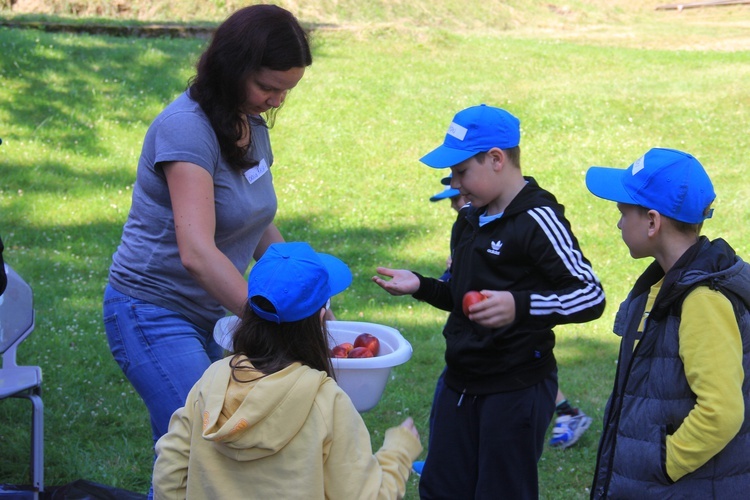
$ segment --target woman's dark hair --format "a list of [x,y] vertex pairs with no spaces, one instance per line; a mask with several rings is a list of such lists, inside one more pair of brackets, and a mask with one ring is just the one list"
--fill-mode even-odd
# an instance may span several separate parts
[[[246,158],[246,154],[251,145],[237,146],[245,126],[240,107],[246,100],[246,79],[262,68],[278,71],[286,71],[292,68],[307,67],[313,63],[307,33],[289,11],[273,5],[253,5],[236,11],[218,27],[209,46],[197,62],[197,73],[189,83],[189,94],[201,107],[206,114],[217,136],[222,154],[227,162],[235,168],[240,169],[251,167],[254,163]],[[272,126],[276,110],[272,109],[268,114],[269,122]]]
[[[307,318],[298,321],[278,324],[264,319],[255,314],[251,307],[246,304],[241,321],[234,333],[233,349],[237,354],[231,364],[235,380],[247,380],[236,375],[236,371],[251,368],[239,361],[237,355],[244,354],[255,369],[266,375],[278,372],[294,362],[299,362],[328,374],[331,378],[335,379],[328,344],[328,333],[321,321],[320,316],[316,313]],[[254,302],[265,310],[275,312],[273,306],[266,300],[261,297],[253,297]]]

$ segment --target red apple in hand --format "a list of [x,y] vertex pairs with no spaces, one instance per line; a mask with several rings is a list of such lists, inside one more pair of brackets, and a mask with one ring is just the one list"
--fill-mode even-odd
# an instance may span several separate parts
[[470,306],[487,299],[484,295],[477,291],[469,291],[463,296],[462,305],[463,313],[467,316],[470,314],[469,309]]
[[370,350],[373,356],[377,356],[379,351],[379,342],[378,338],[371,334],[367,333],[362,333],[356,337],[354,344],[354,348],[360,347],[364,347]]
[[374,356],[372,352],[369,348],[360,346],[361,347],[356,347],[349,352],[348,358],[370,358]]

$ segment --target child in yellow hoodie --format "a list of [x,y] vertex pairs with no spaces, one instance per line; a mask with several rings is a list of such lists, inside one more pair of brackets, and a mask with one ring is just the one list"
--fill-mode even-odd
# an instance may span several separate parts
[[271,246],[251,271],[248,283],[248,300],[242,320],[234,334],[234,354],[211,365],[189,394],[185,406],[177,410],[171,418],[168,433],[157,442],[153,481],[155,498],[259,498],[352,499],[403,498],[413,459],[422,451],[418,433],[409,417],[401,425],[387,430],[383,447],[373,455],[368,430],[350,399],[334,381],[323,317],[327,301],[350,285],[352,276],[346,264],[333,256],[317,253],[307,243],[276,243]]

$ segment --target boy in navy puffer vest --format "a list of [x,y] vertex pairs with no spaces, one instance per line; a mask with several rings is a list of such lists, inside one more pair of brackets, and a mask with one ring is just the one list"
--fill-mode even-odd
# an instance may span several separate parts
[[676,150],[653,148],[625,170],[592,166],[586,176],[586,185],[594,195],[616,202],[621,215],[617,225],[633,259],[651,257],[656,260],[641,275],[616,315],[614,330],[622,339],[614,387],[606,409],[591,498],[742,498],[750,492],[750,423],[746,415],[750,406],[750,312],[750,265],[742,261],[722,238],[710,241],[699,234],[704,220],[711,217],[715,189],[702,166],[693,156]]

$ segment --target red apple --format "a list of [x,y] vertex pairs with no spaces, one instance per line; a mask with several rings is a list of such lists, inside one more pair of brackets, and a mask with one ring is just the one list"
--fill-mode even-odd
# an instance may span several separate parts
[[467,316],[470,314],[469,307],[474,304],[486,300],[486,296],[477,291],[469,291],[463,296],[462,305],[463,313]]
[[349,352],[348,358],[369,358],[374,356],[372,352],[368,347],[356,347]]
[[331,354],[330,352],[331,357],[336,358],[345,358],[349,355],[348,354],[343,347],[342,347],[338,345],[331,349]]
[[367,333],[362,333],[356,337],[354,344],[354,348],[360,347],[364,347],[370,350],[373,356],[377,356],[379,352],[379,348],[380,344],[378,338],[371,334]]
[[347,354],[354,348],[354,345],[352,343],[348,342],[344,342],[339,344],[338,345],[344,349]]
[[337,358],[344,358],[348,357],[349,352],[354,348],[353,344],[348,342],[344,342],[337,345],[331,349],[331,356]]

